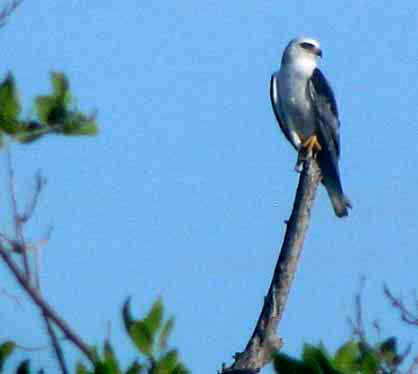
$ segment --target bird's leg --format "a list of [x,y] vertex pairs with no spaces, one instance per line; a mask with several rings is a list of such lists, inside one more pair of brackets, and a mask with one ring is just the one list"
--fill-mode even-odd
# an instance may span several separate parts
[[303,149],[304,148],[306,148],[309,155],[316,155],[316,153],[322,149],[322,148],[318,140],[316,135],[315,134],[311,136],[302,144]]
[[312,135],[306,140],[302,143],[299,151],[298,156],[297,162],[295,168],[296,172],[301,172],[303,167],[303,162],[308,159],[315,159],[317,154],[322,148],[318,140],[316,134]]

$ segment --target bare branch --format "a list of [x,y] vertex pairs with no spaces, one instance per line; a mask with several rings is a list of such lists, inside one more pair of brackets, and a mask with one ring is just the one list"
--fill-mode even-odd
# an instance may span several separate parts
[[321,178],[317,163],[313,160],[306,160],[300,177],[293,208],[290,218],[287,223],[286,233],[274,272],[273,278],[260,315],[253,333],[244,351],[235,355],[235,361],[230,368],[223,368],[222,373],[256,373],[270,361],[272,353],[282,347],[282,339],[276,336],[277,326],[282,317],[303,245],[305,234],[309,224],[311,212],[317,188]]
[[[25,352],[37,352],[44,351],[51,348],[51,345],[49,344],[41,346],[29,347],[19,344],[15,343],[16,348],[17,348]],[[63,338],[58,339],[63,341],[66,340],[65,336],[64,338]]]
[[[31,276],[31,270],[29,265],[28,254],[29,250],[34,250],[36,256],[38,252],[37,250],[49,240],[52,228],[47,231],[45,238],[38,242],[30,245],[26,245],[23,233],[23,225],[29,221],[33,214],[37,205],[39,198],[46,181],[39,172],[35,178],[35,187],[34,194],[24,214],[20,214],[18,208],[15,191],[14,174],[10,151],[8,148],[7,153],[7,162],[9,182],[10,197],[15,227],[15,238],[9,238],[7,235],[0,233],[0,255],[23,289],[27,292],[34,303],[41,309],[41,313],[46,325],[48,334],[62,373],[67,374],[68,372],[61,346],[51,322],[53,322],[76,347],[94,364],[94,358],[88,346],[81,339],[58,315],[46,301],[44,300],[39,292],[39,280],[36,260],[35,263],[35,286],[32,285]],[[17,253],[23,260],[23,265],[24,271],[21,270],[12,258],[10,253]],[[10,248],[6,249],[2,244],[7,243]]]
[[6,24],[7,20],[8,17],[15,11],[17,7],[23,3],[23,0],[13,0],[13,1],[5,6],[4,7],[1,11],[0,14],[0,27],[2,27]]
[[65,361],[64,355],[59,341],[48,317],[46,313],[44,311],[42,314],[47,327],[48,335],[50,336],[51,342],[55,352],[57,359],[58,362],[60,366],[62,374],[68,374],[68,370]]
[[0,239],[6,242],[10,245],[10,249],[15,252],[17,253],[21,253],[23,249],[21,248],[20,247],[18,243],[13,239],[9,237],[5,234],[0,232]]
[[12,259],[7,250],[4,249],[2,244],[0,242],[0,255],[21,286],[28,294],[32,300],[50,320],[54,322],[57,326],[72,343],[94,364],[95,362],[94,357],[87,344],[69,327],[65,321],[61,319],[55,311],[42,297],[36,288],[32,287],[28,279],[22,271],[18,267]]
[[26,223],[32,216],[34,212],[38,202],[39,198],[40,195],[47,182],[47,179],[43,177],[40,171],[38,171],[38,172],[35,176],[35,188],[33,196],[27,208],[25,214],[24,212],[20,218],[22,223]]
[[20,301],[18,297],[10,293],[3,288],[0,288],[0,292],[6,296],[14,300],[17,305],[22,308],[22,303]]
[[413,312],[408,309],[403,302],[401,297],[398,298],[393,295],[390,291],[387,285],[385,283],[384,288],[384,293],[385,295],[391,303],[393,307],[399,311],[401,315],[401,320],[408,324],[416,326],[418,326],[418,307],[416,312]]
[[9,183],[9,190],[12,208],[15,227],[16,242],[14,248],[15,249],[22,249],[21,253],[25,272],[25,275],[29,281],[30,279],[30,270],[28,256],[25,250],[25,243],[23,235],[22,220],[18,210],[16,198],[14,178],[14,172],[12,164],[10,148],[7,148],[7,163]]
[[[367,341],[364,324],[363,318],[362,299],[362,292],[365,284],[366,278],[363,276],[360,281],[360,289],[355,295],[355,320],[348,318],[348,321],[352,329],[353,335],[358,337],[361,342],[367,345]],[[380,328],[376,322],[375,326],[378,332]]]

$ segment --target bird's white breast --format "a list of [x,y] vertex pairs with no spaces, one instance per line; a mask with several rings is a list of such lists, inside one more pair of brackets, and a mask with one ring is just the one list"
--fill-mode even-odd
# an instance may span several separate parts
[[310,101],[307,96],[307,83],[312,71],[311,66],[305,66],[303,65],[291,66],[286,65],[281,67],[278,77],[279,84],[278,87],[278,95],[280,99],[282,110],[285,117],[289,132],[298,144],[295,144],[298,148],[302,140],[301,137],[305,138],[311,135],[314,122],[313,114],[311,108]]

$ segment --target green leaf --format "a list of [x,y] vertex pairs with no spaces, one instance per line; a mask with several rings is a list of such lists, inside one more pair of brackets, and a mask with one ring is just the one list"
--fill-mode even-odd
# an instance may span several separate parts
[[21,108],[18,95],[13,76],[10,74],[8,74],[4,81],[0,85],[0,108],[1,128],[5,129],[4,128],[4,121],[12,123],[17,123]]
[[302,361],[293,358],[285,354],[281,353],[276,353],[273,357],[273,365],[277,373],[284,374],[323,374],[318,365],[312,365]]
[[39,119],[41,123],[46,124],[50,124],[50,115],[56,106],[56,99],[52,96],[38,96],[35,100],[35,105],[37,114]]
[[97,361],[94,366],[94,374],[119,374],[119,372],[118,371],[114,371],[112,365],[107,362]]
[[363,357],[361,361],[361,373],[364,374],[376,374],[378,371],[380,364],[379,366],[379,361],[375,354],[370,351],[366,351],[368,352],[365,352]]
[[165,349],[167,345],[167,341],[170,334],[174,326],[174,317],[171,317],[170,319],[165,322],[163,326],[160,334],[159,343],[161,349]]
[[130,334],[130,329],[132,325],[134,322],[134,320],[130,311],[130,303],[131,299],[132,298],[128,297],[125,302],[122,309],[122,314],[126,331]]
[[337,371],[333,366],[332,362],[331,362],[329,357],[327,357],[327,353],[322,349],[309,344],[305,344],[303,349],[302,358],[305,363],[313,367],[318,367],[322,373],[336,373]]
[[144,320],[134,320],[130,311],[130,297],[125,303],[123,307],[123,316],[125,327],[134,343],[139,350],[141,352],[147,355],[151,355],[154,341],[155,333],[151,333],[150,329],[154,329],[161,324],[162,314],[162,304],[160,307],[158,302],[155,303]]
[[179,363],[171,373],[172,374],[188,374],[191,372],[181,363]]
[[39,139],[43,136],[51,132],[52,131],[50,127],[44,126],[44,127],[34,130],[26,131],[22,131],[15,135],[15,139],[20,142],[26,144],[28,144]]
[[153,338],[147,327],[143,321],[136,321],[131,325],[130,330],[131,337],[133,341],[136,346],[142,353],[150,356],[152,352]]
[[395,337],[391,337],[387,339],[380,344],[380,351],[381,353],[392,352],[395,354],[397,353],[397,340]]
[[79,113],[74,113],[71,117],[62,123],[62,127],[57,129],[57,130],[65,135],[96,135],[98,132],[98,127],[96,121],[94,117],[89,118]]
[[51,107],[49,112],[47,116],[47,122],[45,122],[49,125],[53,125],[65,123],[67,119],[68,113],[68,111],[64,104],[56,101],[52,107]]
[[90,346],[90,351],[94,362],[99,362],[101,361],[100,358],[98,351],[96,346]]
[[332,363],[333,362],[333,358],[329,353],[325,346],[321,341],[318,347],[327,360]]
[[78,362],[76,366],[76,374],[88,374],[89,372],[85,365],[81,362]]
[[3,368],[4,364],[6,360],[13,352],[16,346],[14,342],[12,341],[6,341],[0,345],[0,372]]
[[141,374],[142,369],[143,367],[136,361],[129,366],[126,372],[126,374]]
[[106,341],[104,345],[104,356],[106,365],[110,367],[112,371],[112,373],[119,373],[120,369],[119,368],[119,364],[116,357],[115,358],[114,352],[109,341]]
[[51,72],[51,80],[53,88],[53,94],[61,103],[65,105],[69,105],[71,99],[69,91],[69,84],[68,80],[64,74],[62,73],[57,72],[53,72],[52,74]]
[[391,337],[383,341],[379,346],[379,351],[382,357],[382,358],[387,364],[392,365],[396,364],[400,362],[400,357],[397,353],[397,340],[395,337]]
[[16,374],[30,374],[30,361],[28,360],[24,360],[26,361],[21,362],[18,367],[16,371]]
[[170,374],[175,369],[178,364],[178,351],[173,349],[166,353],[157,363],[157,372],[159,373]]
[[156,333],[161,327],[163,316],[163,305],[161,299],[158,299],[153,305],[150,311],[144,320],[144,324],[148,329],[151,335],[152,339],[154,338]]
[[353,341],[349,341],[343,345],[338,349],[336,353],[334,362],[337,369],[344,371],[354,371],[358,368],[357,361],[359,357],[359,353],[358,343]]
[[0,114],[0,126],[1,128],[6,134],[13,135],[19,132],[22,127],[20,123],[16,120],[9,117],[7,117],[2,114]]
[[125,302],[122,311],[124,323],[126,329],[133,342],[136,346],[142,353],[149,354],[151,353],[152,344],[152,340],[149,332],[143,322],[138,320],[134,320],[130,311],[130,303],[131,299],[129,297]]

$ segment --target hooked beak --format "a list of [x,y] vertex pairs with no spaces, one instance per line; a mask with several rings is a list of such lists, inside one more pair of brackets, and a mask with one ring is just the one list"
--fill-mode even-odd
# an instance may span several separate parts
[[322,58],[322,50],[319,48],[315,48],[313,51],[315,55],[321,58]]

